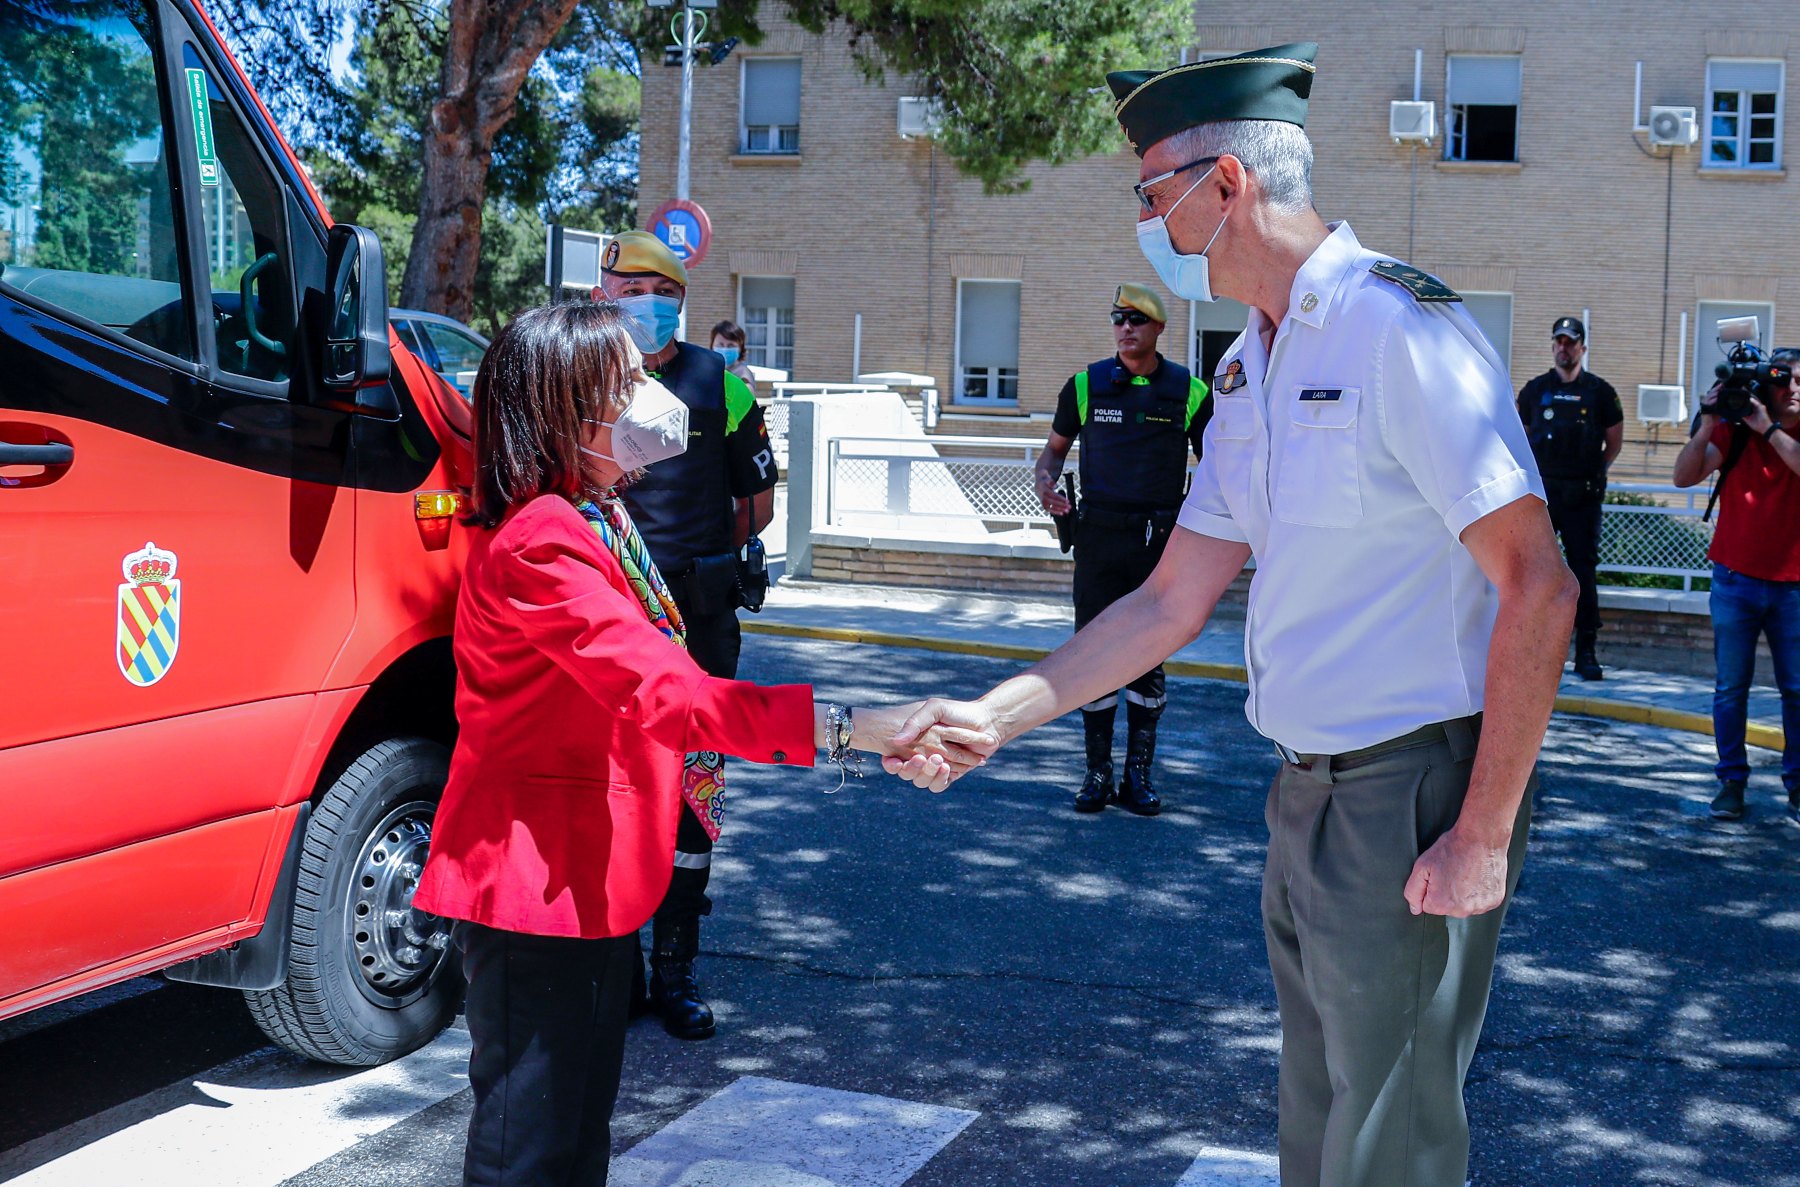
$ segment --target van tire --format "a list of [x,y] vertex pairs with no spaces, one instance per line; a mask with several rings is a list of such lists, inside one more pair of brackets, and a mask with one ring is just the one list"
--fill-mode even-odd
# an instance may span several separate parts
[[461,1001],[463,985],[445,919],[410,911],[410,901],[448,771],[449,753],[439,742],[409,736],[380,742],[352,761],[316,804],[301,847],[285,982],[273,990],[244,992],[253,1020],[274,1043],[304,1057],[339,1065],[374,1067],[423,1047],[453,1020]]

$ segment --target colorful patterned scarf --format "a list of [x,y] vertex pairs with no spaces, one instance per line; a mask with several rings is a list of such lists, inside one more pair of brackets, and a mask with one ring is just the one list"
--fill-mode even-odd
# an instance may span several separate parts
[[[639,532],[619,499],[610,498],[598,503],[588,499],[576,507],[620,564],[648,620],[673,643],[686,649],[685,629],[676,602],[648,552]],[[725,785],[722,755],[713,751],[686,754],[681,791],[684,799],[711,839],[717,841],[724,817]]]

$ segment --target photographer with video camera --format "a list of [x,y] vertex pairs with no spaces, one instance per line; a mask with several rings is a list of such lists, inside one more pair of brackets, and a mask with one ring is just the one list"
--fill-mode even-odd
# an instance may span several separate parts
[[1690,487],[1717,473],[1713,499],[1721,506],[1709,556],[1713,563],[1710,599],[1716,668],[1713,716],[1720,790],[1710,805],[1713,819],[1736,820],[1744,815],[1748,764],[1745,746],[1748,698],[1759,635],[1767,635],[1780,694],[1785,742],[1782,767],[1789,819],[1800,826],[1800,390],[1793,377],[1800,348],[1781,349],[1765,358],[1755,346],[1755,319],[1741,319],[1745,324],[1720,323],[1721,343],[1732,343],[1718,383],[1703,397],[1695,431],[1675,462],[1673,484]]

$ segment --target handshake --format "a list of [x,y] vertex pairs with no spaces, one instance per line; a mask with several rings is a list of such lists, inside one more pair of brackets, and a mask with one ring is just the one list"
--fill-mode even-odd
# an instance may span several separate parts
[[956,702],[934,698],[905,705],[856,709],[852,716],[853,730],[849,745],[854,749],[882,755],[883,767],[889,773],[935,793],[944,791],[952,782],[981,765],[998,749],[1003,740],[995,713],[982,702]]

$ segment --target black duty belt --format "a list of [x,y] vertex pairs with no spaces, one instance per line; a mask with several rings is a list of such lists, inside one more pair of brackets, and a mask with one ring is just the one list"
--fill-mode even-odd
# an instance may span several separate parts
[[1082,523],[1109,530],[1131,530],[1143,528],[1147,524],[1157,528],[1172,528],[1176,523],[1180,508],[1172,508],[1133,512],[1115,511],[1083,504],[1078,511]]
[[1465,740],[1472,750],[1473,740],[1479,736],[1482,715],[1478,713],[1468,717],[1430,724],[1405,734],[1359,749],[1334,755],[1327,755],[1298,752],[1278,742],[1272,743],[1277,753],[1286,763],[1310,771],[1320,762],[1326,762],[1331,770],[1343,769],[1389,753],[1445,741],[1456,744],[1459,739]]

